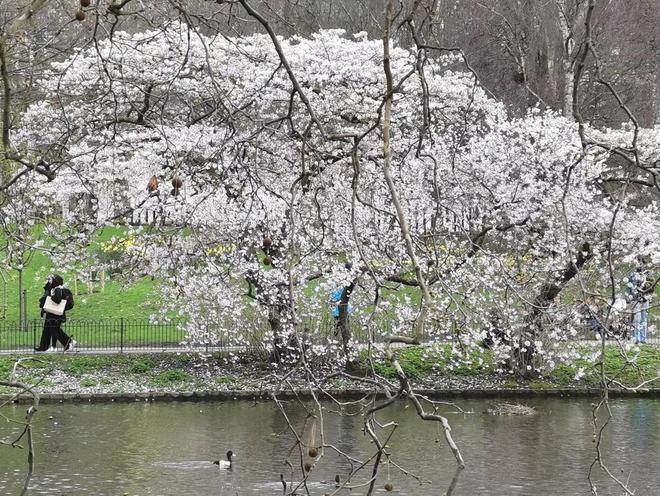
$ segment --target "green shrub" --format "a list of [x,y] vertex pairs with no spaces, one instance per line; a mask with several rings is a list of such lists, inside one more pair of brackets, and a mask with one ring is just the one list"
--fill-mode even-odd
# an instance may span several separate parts
[[88,355],[90,356],[79,356],[65,360],[62,366],[63,370],[75,376],[79,376],[102,368],[107,364],[107,360],[103,357],[94,356]]
[[96,379],[92,378],[85,378],[80,381],[80,386],[85,387],[93,387],[97,386],[98,383]]
[[225,375],[227,376],[219,376],[215,377],[215,382],[218,384],[232,384],[236,382],[236,378],[235,377],[230,375]]
[[172,369],[160,373],[152,378],[150,382],[153,385],[162,387],[171,385],[180,382],[185,382],[191,380],[191,377],[188,373],[181,369]]
[[154,361],[148,358],[141,358],[131,364],[129,368],[129,372],[135,374],[143,374],[148,372],[152,370],[155,366]]
[[193,361],[193,357],[189,354],[177,354],[175,358],[174,362],[181,365],[185,365],[190,363]]
[[550,376],[556,380],[560,384],[565,386],[571,384],[574,380],[577,373],[576,367],[572,366],[563,363],[559,365],[551,372]]
[[9,378],[13,365],[14,361],[10,359],[0,359],[0,379],[4,379],[5,380]]
[[[393,351],[402,369],[410,379],[417,379],[435,370],[444,375],[475,376],[492,370],[492,352],[485,350],[472,350],[466,355],[461,354],[452,349],[451,345],[444,345],[436,348],[420,346],[401,348]],[[385,361],[383,357],[379,357],[374,363],[374,368],[378,374],[390,378],[394,378],[396,374],[392,366]],[[366,353],[361,353],[360,360],[362,367],[366,365]]]

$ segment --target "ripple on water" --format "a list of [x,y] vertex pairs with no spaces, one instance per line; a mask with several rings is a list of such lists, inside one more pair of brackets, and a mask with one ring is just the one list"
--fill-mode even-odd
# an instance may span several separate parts
[[188,471],[190,470],[211,469],[218,470],[218,467],[210,461],[206,460],[195,460],[191,461],[181,461],[177,462],[173,461],[152,461],[152,465],[164,468],[176,470],[184,470]]
[[[280,472],[290,473],[283,463],[295,442],[280,412],[269,403],[210,403],[79,405],[44,405],[35,419],[37,466],[29,494],[56,496],[114,496],[128,492],[145,496],[281,494]],[[571,496],[590,493],[585,475],[593,458],[591,411],[588,400],[536,400],[528,402],[545,414],[527,418],[500,418],[480,414],[489,402],[461,401],[459,406],[478,413],[450,417],[454,437],[469,466],[459,477],[453,496],[544,494]],[[653,400],[611,402],[616,419],[607,435],[612,442],[602,445],[616,470],[625,469],[637,496],[657,495],[660,473],[648,459],[660,450],[660,402]],[[383,416],[400,424],[391,444],[396,461],[434,484],[422,486],[392,470],[395,495],[436,496],[446,490],[455,469],[455,461],[438,435],[437,426],[419,421],[412,412],[397,405]],[[361,432],[361,419],[336,417],[328,411],[323,419],[327,436],[342,450],[364,460],[373,453],[373,447]],[[25,475],[25,458],[12,450],[0,449],[0,495],[17,493]],[[311,494],[323,494],[334,488],[334,484],[324,485],[317,481],[332,481],[336,473],[344,478],[350,468],[328,449],[312,471]],[[239,454],[232,471],[220,470],[209,462],[222,457],[228,448]],[[287,412],[293,425],[302,426],[307,413],[289,406]],[[615,494],[616,489],[606,479],[598,480],[603,494]],[[353,496],[366,493],[364,486],[349,492]],[[378,494],[384,494],[384,480],[377,481]],[[7,438],[9,432],[0,426],[0,438]],[[14,411],[17,417],[25,414],[21,408]],[[301,478],[299,466],[293,478]],[[58,425],[47,418],[52,414]]]

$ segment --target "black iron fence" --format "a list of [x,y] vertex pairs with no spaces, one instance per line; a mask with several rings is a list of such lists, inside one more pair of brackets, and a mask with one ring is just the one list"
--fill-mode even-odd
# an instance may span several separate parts
[[[154,323],[144,319],[137,320],[131,319],[118,318],[92,321],[88,320],[69,320],[63,324],[62,329],[75,340],[81,349],[90,350],[104,350],[122,352],[133,349],[149,351],[158,350],[164,350],[182,346],[185,334],[180,321],[175,321]],[[0,351],[13,351],[20,352],[31,351],[38,346],[42,335],[43,320],[30,320],[24,323],[0,320]],[[63,349],[62,344],[58,342],[58,349]]]
[[[225,326],[208,325],[195,329],[195,339],[193,344],[188,343],[184,320],[154,322],[144,319],[117,318],[98,320],[68,320],[61,328],[76,340],[78,349],[84,351],[103,351],[121,353],[125,352],[181,350],[191,349],[210,351],[237,348],[268,349],[273,337],[269,334],[267,322],[255,322],[240,329],[227,331]],[[43,325],[43,319],[23,322],[0,320],[0,352],[30,353],[40,342]],[[299,328],[311,344],[326,344],[333,341],[339,342],[340,338],[336,333],[334,319],[327,314],[318,319],[306,319]],[[357,319],[351,319],[351,338],[356,343],[381,342],[389,333],[391,323],[386,321],[373,323],[368,331]],[[659,320],[652,317],[649,321],[648,343],[660,342],[656,336]],[[439,340],[444,342],[453,341],[458,334],[438,336],[426,329],[428,333],[420,341]],[[595,340],[593,333],[575,337],[580,340]],[[57,349],[63,350],[61,342]]]
[[[205,325],[196,329],[194,343],[189,344],[185,327],[185,321],[175,320],[164,322],[153,322],[146,319],[135,319],[117,318],[98,320],[82,320],[70,319],[62,325],[62,329],[77,342],[76,347],[84,351],[104,351],[121,353],[125,352],[181,350],[191,349],[211,351],[232,348],[269,348],[271,339],[266,322],[254,322],[242,329],[229,332],[223,326]],[[0,352],[32,352],[40,343],[43,326],[43,319],[21,322],[0,320]],[[320,319],[301,323],[300,329],[305,332],[312,344],[326,344],[334,340],[338,342],[340,338],[336,333],[334,320],[328,316],[324,316]],[[381,335],[371,335],[356,321],[352,321],[351,332],[353,340],[360,343],[365,343],[371,340],[380,341]],[[58,350],[63,351],[63,344],[57,343]]]

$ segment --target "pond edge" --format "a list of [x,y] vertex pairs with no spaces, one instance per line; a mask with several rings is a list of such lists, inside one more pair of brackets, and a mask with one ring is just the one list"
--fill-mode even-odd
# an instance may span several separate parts
[[[147,401],[203,401],[266,400],[270,399],[270,394],[264,391],[228,390],[218,390],[216,391],[185,391],[181,392],[165,391],[157,391],[126,393],[48,393],[40,394],[40,403],[61,403],[65,402],[78,403],[82,402],[97,403]],[[528,389],[419,389],[414,392],[434,399],[458,398],[469,399],[492,398],[556,398],[599,397],[602,391],[597,388],[564,388],[560,389],[542,389],[538,390]],[[623,398],[660,397],[660,388],[648,388],[633,390],[616,388],[608,391],[610,398]],[[370,395],[371,391],[344,389],[325,391],[337,399],[355,399]],[[33,397],[25,392],[17,396],[9,394],[0,394],[0,402],[10,402],[22,404],[33,403]],[[278,392],[278,398],[285,399],[299,398],[304,399],[313,399],[309,390],[289,391]],[[323,399],[324,394],[315,390],[316,395]],[[377,396],[385,396],[379,392]]]

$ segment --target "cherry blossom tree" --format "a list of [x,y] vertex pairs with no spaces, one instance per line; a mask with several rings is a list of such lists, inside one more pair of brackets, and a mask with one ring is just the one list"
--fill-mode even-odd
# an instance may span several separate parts
[[[190,18],[133,33],[114,29],[52,66],[37,83],[43,98],[24,111],[11,139],[12,152],[30,164],[58,164],[56,175],[27,171],[14,182],[59,205],[68,204],[73,193],[89,199],[90,207],[74,220],[82,241],[94,228],[127,221],[127,216],[152,212],[152,224],[129,233],[138,241],[127,254],[135,275],[153,275],[163,281],[164,308],[185,314],[189,340],[204,343],[218,338],[235,345],[257,340],[268,350],[280,382],[272,393],[276,403],[291,370],[303,370],[314,399],[320,384],[333,377],[370,385],[388,399],[368,405],[365,428],[378,448],[373,480],[386,449],[375,429],[376,413],[405,395],[422,418],[441,422],[458,466],[464,463],[445,419],[423,409],[434,404],[417,396],[391,344],[453,344],[458,357],[497,334],[494,353],[504,368],[527,373],[542,371],[568,356],[564,340],[578,332],[575,304],[585,295],[598,295],[616,312],[617,267],[626,267],[634,257],[647,256],[657,265],[660,224],[657,199],[659,150],[658,129],[642,129],[636,121],[616,129],[597,128],[581,117],[580,80],[586,68],[587,48],[577,54],[570,117],[536,107],[515,118],[482,88],[461,51],[426,43],[412,16],[397,13],[388,1],[383,40],[338,29],[321,30],[309,36],[280,37],[252,3],[242,0],[236,3],[267,32],[248,36],[213,34]],[[355,358],[349,317],[367,337],[369,358],[376,356],[375,340],[388,343],[381,351],[396,373],[396,383],[387,382],[372,369],[360,378],[341,366]],[[320,337],[331,291],[340,289],[338,339]],[[311,362],[335,347],[307,346],[305,340],[337,346],[343,361],[330,374],[318,375]],[[415,49],[399,45],[391,34],[397,24],[409,27]],[[69,248],[60,257],[73,263],[78,255]]]
[[[602,255],[612,217],[612,200],[603,187],[604,178],[612,182],[611,151],[600,145],[583,149],[577,124],[550,111],[533,110],[521,118],[508,118],[505,108],[481,90],[470,73],[460,72],[460,56],[447,55],[427,63],[423,81],[415,70],[415,54],[395,46],[390,54],[393,92],[391,126],[392,180],[400,197],[400,211],[394,212],[390,190],[380,171],[383,80],[380,43],[336,29],[278,41],[279,54],[268,37],[259,35],[243,38],[207,37],[189,25],[172,23],[164,29],[130,35],[122,32],[57,64],[42,82],[45,98],[24,113],[16,144],[28,156],[53,148],[53,142],[67,142],[56,154],[68,166],[44,189],[64,203],[71,191],[89,192],[97,205],[87,220],[91,226],[117,220],[115,181],[130,178],[122,193],[134,208],[166,212],[172,225],[144,236],[140,273],[164,274],[174,282],[165,289],[169,305],[183,304],[192,331],[217,326],[230,334],[242,317],[267,321],[273,342],[284,343],[292,330],[319,314],[333,288],[360,283],[350,297],[377,316],[382,311],[376,296],[381,288],[402,285],[420,289],[420,277],[409,257],[411,247],[430,289],[426,318],[435,335],[447,335],[450,322],[458,320],[467,342],[477,343],[487,323],[475,308],[506,306],[508,328],[525,335],[523,342],[535,342],[542,333],[540,322],[565,286],[587,265],[593,268]],[[420,298],[409,301],[411,319],[402,319],[392,332],[410,333]],[[646,205],[649,242],[643,250],[653,253],[652,233],[656,232],[655,206]],[[625,141],[625,131],[593,131],[605,144]],[[397,228],[402,217],[409,220],[410,246],[403,242]],[[656,133],[651,130],[642,134],[652,161]],[[150,192],[144,188],[152,175],[160,180],[160,188]],[[461,218],[460,227],[449,232],[446,219]],[[417,111],[428,96],[427,114]],[[620,227],[622,240],[629,225]]]

